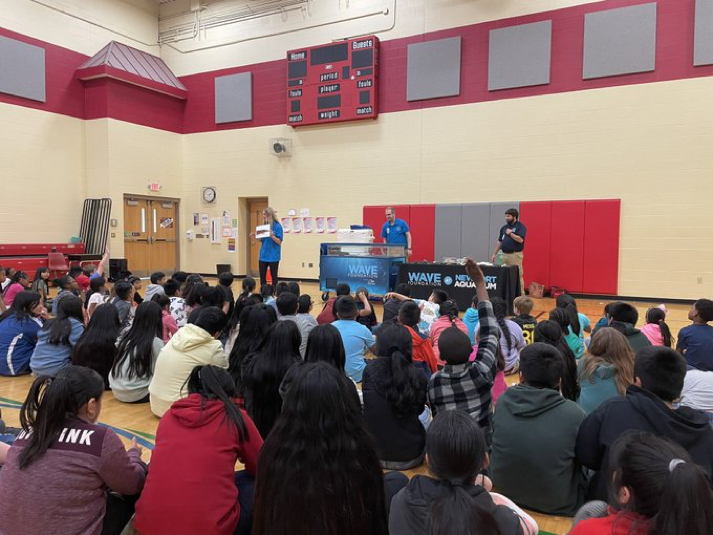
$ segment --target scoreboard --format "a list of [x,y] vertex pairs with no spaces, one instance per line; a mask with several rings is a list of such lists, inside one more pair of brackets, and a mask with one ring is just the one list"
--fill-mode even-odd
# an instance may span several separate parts
[[378,60],[379,40],[374,35],[326,45],[288,51],[287,56],[287,124],[294,127],[307,125],[376,118],[378,114]]

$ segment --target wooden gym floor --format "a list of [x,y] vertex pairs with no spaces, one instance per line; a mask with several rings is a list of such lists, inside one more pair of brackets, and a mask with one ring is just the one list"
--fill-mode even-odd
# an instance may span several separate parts
[[[149,462],[154,442],[156,430],[159,420],[151,413],[149,404],[126,404],[116,401],[111,392],[105,392],[102,401],[101,423],[113,429],[123,440],[128,445],[135,435],[144,449],[143,459]],[[3,418],[8,426],[19,426],[19,409],[32,382],[31,375],[16,378],[0,377],[0,406]],[[570,518],[533,514],[539,525],[541,533],[566,534],[570,527]],[[667,305],[669,310],[669,324],[675,337],[680,329],[690,323],[687,319],[689,305]],[[603,314],[604,300],[578,300],[579,311],[587,315],[593,326]],[[321,293],[316,283],[304,283],[301,288],[302,292],[310,294],[315,302],[313,313],[316,317],[321,309]],[[545,312],[543,319],[547,318],[547,314],[554,306],[554,300],[549,299],[536,300],[535,316],[541,312]],[[633,303],[638,308],[642,322],[646,311],[652,304],[647,303]],[[408,471],[406,475],[427,474],[427,469],[423,466],[416,469]],[[236,295],[240,292],[240,285],[238,281],[232,286]],[[382,309],[378,304],[376,308],[377,316],[381,317]],[[213,279],[210,284],[217,284]]]

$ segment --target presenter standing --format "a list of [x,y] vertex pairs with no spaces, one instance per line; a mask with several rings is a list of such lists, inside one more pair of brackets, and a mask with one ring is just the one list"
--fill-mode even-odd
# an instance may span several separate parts
[[523,254],[527,229],[519,220],[519,214],[518,210],[512,208],[505,211],[506,225],[501,228],[491,261],[495,264],[498,251],[502,250],[503,254],[503,265],[518,265],[520,280],[520,291],[521,295],[525,294],[523,271]]
[[385,243],[390,244],[401,244],[405,245],[407,258],[411,256],[412,248],[412,236],[407,222],[401,219],[396,218],[396,213],[394,207],[387,207],[385,211],[386,221],[382,228],[381,236],[385,239]]
[[[262,214],[263,220],[265,225],[270,225],[270,237],[260,238],[261,244],[259,259],[259,269],[261,286],[267,285],[267,270],[269,269],[271,274],[273,287],[278,284],[278,275],[279,263],[281,259],[281,246],[283,239],[283,227],[276,219],[275,211],[272,207],[268,207],[263,210]],[[255,239],[255,233],[251,233],[251,238]]]

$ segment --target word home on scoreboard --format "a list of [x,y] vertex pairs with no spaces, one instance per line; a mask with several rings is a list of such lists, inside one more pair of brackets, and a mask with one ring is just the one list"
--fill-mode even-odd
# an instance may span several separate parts
[[379,42],[376,37],[370,36],[331,44],[290,51],[287,54],[287,124],[294,126],[308,125],[374,118],[378,115],[378,56]]

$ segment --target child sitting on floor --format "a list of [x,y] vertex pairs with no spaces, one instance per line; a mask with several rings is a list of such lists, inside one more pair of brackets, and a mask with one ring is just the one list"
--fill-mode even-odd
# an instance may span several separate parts
[[515,323],[522,329],[523,337],[528,345],[534,343],[534,334],[537,323],[537,319],[531,315],[534,305],[532,298],[525,296],[519,296],[514,300],[513,305],[515,316],[511,319]]
[[484,431],[486,442],[490,445],[492,430],[492,390],[497,368],[497,359],[496,355],[499,333],[485,285],[485,280],[481,270],[474,261],[469,260],[466,266],[468,274],[475,284],[477,293],[481,331],[476,359],[470,363],[469,359],[472,349],[468,336],[456,327],[451,327],[443,331],[439,340],[441,353],[446,363],[445,367],[431,377],[428,388],[428,401],[434,415],[442,411],[463,410],[476,420]]
[[664,304],[651,308],[646,312],[646,325],[639,330],[648,338],[652,345],[659,346],[672,347],[674,340],[669,327],[665,321],[667,314],[667,310]]
[[680,330],[676,349],[684,355],[689,366],[704,371],[713,371],[713,327],[708,324],[713,318],[713,301],[706,299],[700,299],[694,303],[688,315],[688,319],[694,323]]
[[[142,451],[135,437],[128,452],[115,432],[105,426],[97,424],[101,411],[104,380],[93,370],[80,366],[68,366],[59,372],[56,378],[42,376],[34,380],[20,413],[23,430],[7,454],[0,479],[0,515],[3,535],[23,535],[31,533],[60,533],[68,535],[99,535],[103,533],[119,534],[133,514],[134,503],[145,482],[147,467],[141,460]],[[29,512],[36,504],[42,504],[42,514]]]
[[642,432],[627,434],[620,438],[615,447],[619,452],[613,466],[609,495],[613,507],[606,508],[606,502],[591,502],[586,504],[577,515],[570,535],[638,535],[663,534],[708,535],[713,525],[713,497],[708,476],[702,468],[694,463],[684,449],[668,440],[649,433]]
[[463,320],[468,330],[468,334],[472,345],[475,345],[476,342],[475,337],[475,330],[479,324],[479,318],[477,310],[478,304],[477,296],[474,294],[472,301],[471,307],[468,308],[464,314]]
[[162,309],[162,323],[163,325],[162,338],[166,344],[170,339],[178,330],[178,326],[170,311],[170,307],[171,303],[170,298],[162,294],[155,294],[151,300],[159,304]]
[[486,444],[482,429],[467,414],[459,411],[444,411],[437,416],[428,429],[426,447],[428,468],[434,477],[417,475],[393,498],[389,518],[389,531],[391,535],[413,535],[473,533],[473,526],[491,526],[492,532],[484,529],[483,533],[493,532],[502,535],[534,535],[539,531],[536,522],[509,499],[501,495],[489,492],[491,484],[481,473],[489,464]]

